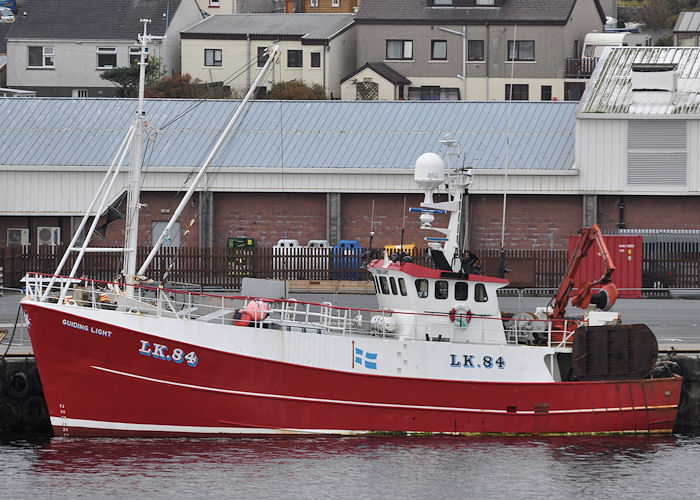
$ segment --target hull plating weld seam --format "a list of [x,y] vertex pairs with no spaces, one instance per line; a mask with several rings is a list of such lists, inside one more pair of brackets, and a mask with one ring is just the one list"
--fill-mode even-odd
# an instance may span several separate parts
[[[216,388],[163,380],[115,370],[92,365],[91,368],[118,375],[162,384],[212,392],[242,396],[309,402],[371,407],[422,410],[428,410],[481,413],[500,414],[513,414],[526,415],[535,414],[535,410],[518,410],[514,412],[506,410],[488,409],[478,409],[455,407],[448,407],[386,403],[378,403],[317,398],[271,394]],[[612,407],[604,408],[552,410],[545,413],[554,414],[569,414],[607,412],[640,411],[675,408],[675,405],[662,405],[656,406]]]

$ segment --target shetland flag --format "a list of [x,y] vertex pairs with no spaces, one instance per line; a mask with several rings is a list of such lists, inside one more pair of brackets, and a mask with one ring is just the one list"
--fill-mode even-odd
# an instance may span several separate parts
[[364,365],[367,369],[377,369],[377,353],[366,352],[359,348],[355,347],[355,363],[360,366]]

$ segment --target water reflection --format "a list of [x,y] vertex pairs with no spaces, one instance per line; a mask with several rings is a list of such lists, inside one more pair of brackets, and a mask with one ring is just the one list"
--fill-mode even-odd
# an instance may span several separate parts
[[28,488],[43,495],[106,497],[116,495],[162,497],[184,492],[194,496],[264,497],[307,498],[311,496],[358,497],[399,496],[419,497],[510,496],[527,497],[548,494],[609,496],[614,493],[626,497],[632,492],[643,494],[667,492],[669,476],[678,484],[696,484],[694,465],[700,458],[700,437],[691,435],[676,436],[564,437],[292,437],[217,439],[48,439],[31,442],[18,440],[0,444],[0,452],[13,473],[14,481],[0,480],[2,491],[26,496]]

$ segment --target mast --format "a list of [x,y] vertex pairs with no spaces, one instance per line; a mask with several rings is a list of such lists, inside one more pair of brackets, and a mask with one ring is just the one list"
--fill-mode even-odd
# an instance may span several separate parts
[[[138,233],[140,202],[140,190],[142,174],[142,163],[145,126],[144,97],[148,47],[149,42],[162,39],[162,37],[147,35],[147,25],[151,23],[151,19],[140,19],[144,26],[143,34],[139,34],[138,39],[140,47],[138,105],[135,123],[135,140],[132,150],[130,165],[127,196],[127,212],[125,233],[123,274],[126,284],[134,284],[137,261]],[[127,293],[132,292],[133,288],[127,287]]]
[[[461,154],[459,144],[447,135],[445,139],[438,141],[447,148],[446,156],[448,161],[447,166],[436,154],[430,153],[421,156],[416,163],[415,181],[425,190],[425,200],[420,204],[420,208],[410,208],[409,212],[420,212],[421,228],[442,233],[443,237],[425,237],[431,251],[442,254],[446,260],[441,268],[448,267],[458,273],[462,268],[462,253],[460,231],[465,230],[462,220],[462,200],[467,188],[471,185],[472,179],[471,169],[460,168],[456,161],[451,161],[449,157],[459,158]],[[447,183],[448,200],[443,202],[433,202],[433,191],[443,183]],[[445,214],[450,211],[450,216],[447,228],[433,227],[434,214]]]

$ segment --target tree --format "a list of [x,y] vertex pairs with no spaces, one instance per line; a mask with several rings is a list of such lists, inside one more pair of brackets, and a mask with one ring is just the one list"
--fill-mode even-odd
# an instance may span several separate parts
[[[138,63],[135,63],[127,67],[119,67],[106,70],[100,74],[100,78],[110,81],[116,86],[122,88],[122,97],[138,97],[138,89],[140,74],[140,69]],[[147,86],[156,81],[165,74],[165,68],[159,58],[155,57],[151,57],[146,68],[145,80]]]
[[294,81],[280,82],[272,86],[265,97],[268,99],[293,100],[323,100],[327,99],[324,88],[318,84],[314,84],[310,86],[301,81],[292,80]]
[[639,8],[638,13],[641,22],[643,22],[648,29],[657,30],[668,29],[672,29],[679,13],[686,10],[693,10],[697,8],[698,4],[697,0],[648,0]]
[[191,75],[187,74],[177,74],[167,77],[163,77],[149,85],[146,89],[144,96],[154,98],[230,98],[231,94],[230,89],[219,83],[210,84],[203,82],[199,79],[192,79]]

